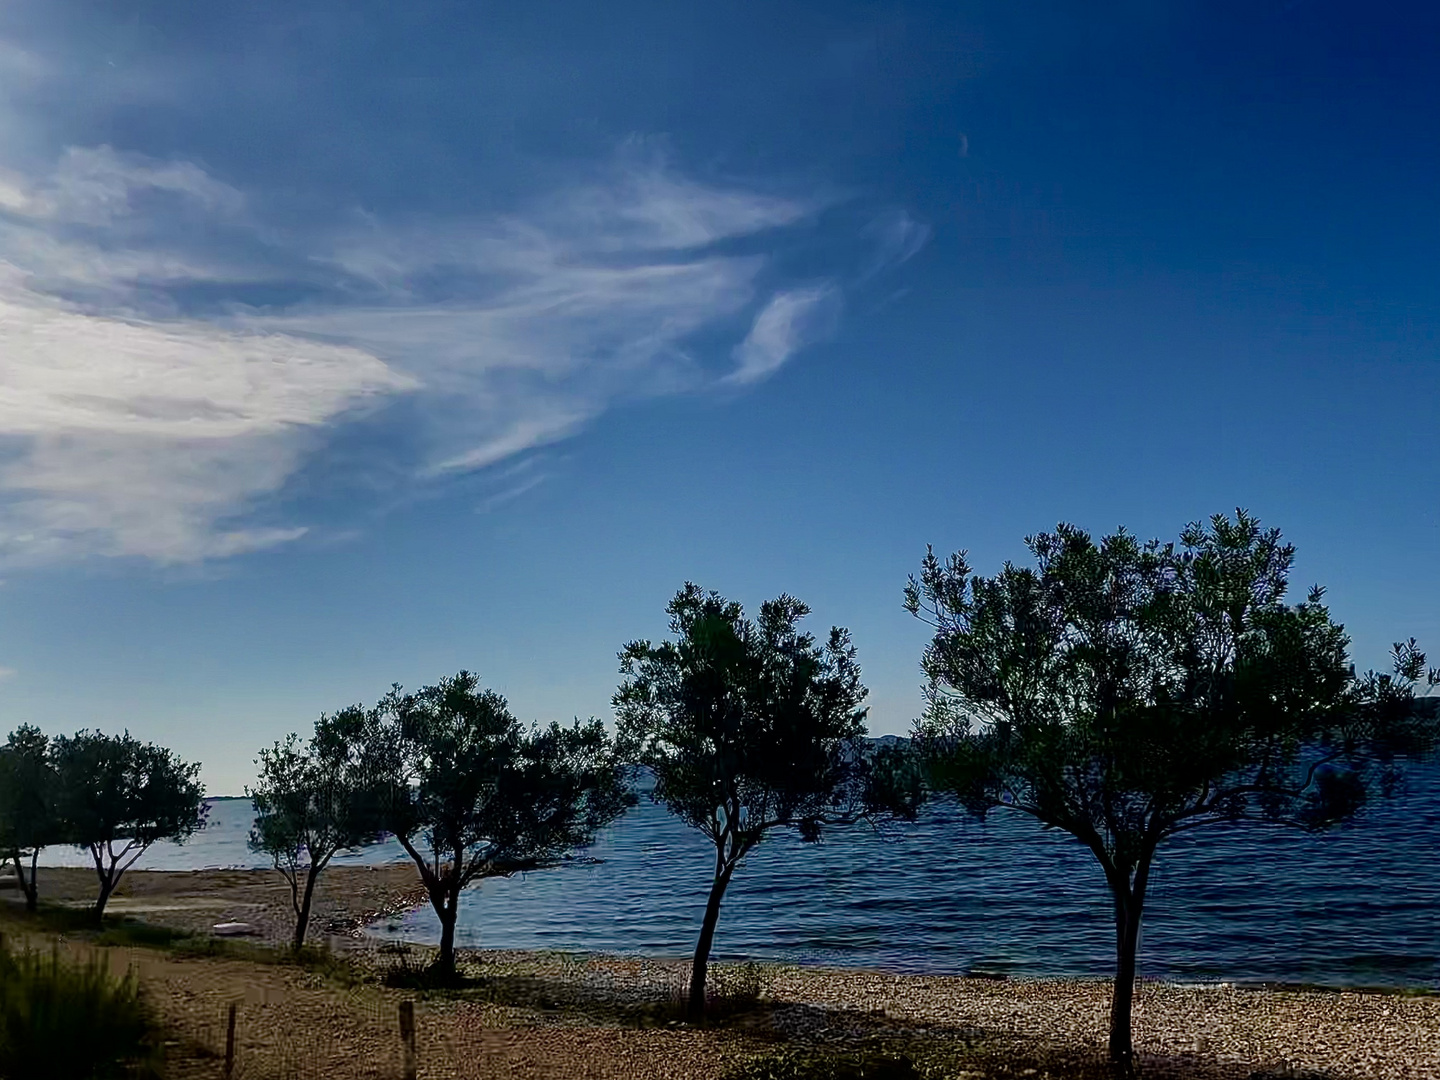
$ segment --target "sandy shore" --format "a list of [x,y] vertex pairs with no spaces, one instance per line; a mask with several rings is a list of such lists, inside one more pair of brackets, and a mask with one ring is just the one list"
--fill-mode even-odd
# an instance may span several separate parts
[[[289,887],[278,872],[245,870],[162,871],[134,870],[125,873],[107,905],[107,914],[132,917],[193,932],[207,932],[218,923],[241,922],[251,926],[255,939],[280,945],[290,941],[295,923]],[[369,921],[428,902],[412,863],[379,866],[331,866],[320,876],[312,904],[310,938],[319,943],[334,935],[354,934]],[[99,886],[94,871],[82,868],[40,868],[38,872],[39,895],[43,901],[80,907],[93,904]],[[0,892],[0,900],[19,901],[17,891]]]
[[[525,987],[528,997],[473,1000],[422,999],[424,1076],[664,1076],[712,1080],[740,1055],[756,1050],[755,1034],[742,1028],[705,1031],[636,1028],[584,1004],[664,1000],[685,983],[685,965],[664,960],[492,951],[463,953],[464,961],[502,986]],[[1184,987],[1146,982],[1138,991],[1134,1030],[1137,1047],[1148,1060],[1176,1075],[1244,1078],[1254,1073],[1382,1080],[1440,1079],[1440,997],[1369,993]],[[1098,1050],[1106,1029],[1110,986],[1104,981],[992,980],[894,975],[876,972],[769,966],[760,969],[765,1038],[816,1045],[843,1043],[883,1033],[940,1038],[980,1038]],[[240,999],[246,1012],[243,1045],[259,1076],[294,1056],[317,1070],[293,1074],[367,1079],[394,1075],[394,1010],[404,993],[374,983],[341,991],[299,968],[214,959],[185,960],[148,950],[119,950],[140,970],[168,1018],[196,1042],[213,1044],[228,1001]],[[248,922],[263,941],[284,943],[293,921],[287,887],[275,873],[245,871],[139,872],[126,875],[110,910],[156,923],[201,932],[220,922]],[[370,940],[345,933],[365,920],[423,902],[412,866],[334,867],[322,877],[313,918],[316,936],[372,967],[398,962]],[[88,870],[41,870],[40,887],[46,900],[79,903],[93,897],[95,882]],[[209,1075],[202,1060],[193,1076]]]

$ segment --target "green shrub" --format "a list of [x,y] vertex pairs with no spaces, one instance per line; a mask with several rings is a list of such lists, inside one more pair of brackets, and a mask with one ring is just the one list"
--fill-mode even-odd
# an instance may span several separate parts
[[140,996],[133,972],[120,979],[112,975],[104,958],[94,957],[82,964],[63,961],[57,948],[47,957],[29,949],[16,954],[0,943],[0,1078],[7,1080],[113,1080],[159,1076],[154,1024]]

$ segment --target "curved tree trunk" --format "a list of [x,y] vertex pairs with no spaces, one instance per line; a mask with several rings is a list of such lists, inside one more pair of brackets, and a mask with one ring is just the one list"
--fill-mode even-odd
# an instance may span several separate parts
[[[108,868],[98,845],[91,845],[91,851],[100,884],[100,890],[93,914],[96,923],[103,923],[103,918],[105,906],[126,870],[133,866],[148,848],[148,844],[136,845],[131,842],[116,856],[108,842],[105,849],[110,853]],[[126,855],[130,855],[127,862]]]
[[687,1010],[688,1017],[692,1022],[702,1020],[705,1010],[705,994],[709,959],[722,899],[734,870],[734,863],[726,864],[718,856],[716,872],[708,898],[699,938],[693,958]]
[[456,851],[456,858],[443,877],[432,867],[405,834],[396,832],[395,836],[417,867],[433,908],[441,924],[440,952],[431,970],[442,980],[448,981],[453,978],[455,971],[454,936],[458,905],[458,895],[463,883],[461,872],[463,852]]
[[110,875],[102,873],[100,877],[100,889],[93,913],[94,921],[98,924],[103,924],[104,911],[109,898],[113,892],[116,884],[115,878]]
[[302,899],[299,907],[293,945],[297,954],[303,947],[311,912],[313,893],[320,870],[324,866],[318,867],[313,864],[307,869],[307,877]]
[[1118,1072],[1128,1075],[1133,1071],[1134,1055],[1132,1036],[1132,1010],[1140,928],[1152,854],[1146,854],[1137,864],[1133,885],[1126,874],[1114,873],[1110,875],[1115,904],[1117,967],[1112,999],[1111,1021],[1108,1048],[1110,1062]]

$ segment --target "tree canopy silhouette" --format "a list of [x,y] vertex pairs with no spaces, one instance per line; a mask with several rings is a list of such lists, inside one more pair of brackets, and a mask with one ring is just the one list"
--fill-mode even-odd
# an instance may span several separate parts
[[475,881],[552,864],[570,850],[592,843],[595,833],[633,804],[615,748],[599,720],[525,731],[500,695],[480,688],[477,676],[465,671],[408,695],[396,686],[374,710],[366,738],[367,769],[382,791],[382,820],[415,862],[443,931],[434,972],[443,979],[455,972],[454,937],[460,891]]
[[103,918],[105,906],[124,872],[156,841],[164,839],[181,842],[203,826],[208,813],[203,787],[197,779],[200,765],[183,762],[169,749],[136,740],[127,732],[118,737],[84,729],[73,736],[57,736],[51,743],[58,778],[58,809],[66,841],[89,849],[101,885],[94,910],[96,920]]
[[1433,730],[1413,706],[1413,689],[1426,661],[1413,642],[1396,646],[1396,675],[1355,678],[1343,627],[1332,621],[1317,587],[1298,605],[1284,602],[1295,549],[1243,511],[1186,527],[1178,543],[1142,542],[1123,530],[1098,542],[1072,525],[1026,539],[1035,567],[1006,564],[994,578],[975,575],[962,551],[942,563],[931,550],[906,590],[906,606],[935,629],[923,659],[929,706],[914,735],[932,787],[953,793],[976,816],[998,807],[1027,814],[1082,841],[1100,862],[1114,901],[1116,971],[1109,1039],[1112,1062],[1132,1062],[1131,1008],[1138,941],[1147,887],[1158,846],[1177,833],[1246,819],[1319,829],[1352,817],[1373,793],[1390,791],[1402,756],[1425,748]]
[[810,610],[800,600],[783,595],[762,605],[757,621],[746,620],[740,605],[688,583],[668,605],[674,642],[631,641],[620,654],[623,681],[613,700],[621,741],[628,755],[655,774],[653,798],[709,839],[715,850],[714,872],[693,961],[688,1006],[692,1019],[703,1015],[708,961],[723,896],[740,861],[775,828],[792,827],[807,841],[819,840],[824,825],[854,820],[863,809],[865,770],[865,690],[847,631],[834,627],[823,647],[795,626]]
[[361,750],[370,715],[359,704],[318,718],[312,738],[303,746],[295,734],[260,752],[256,788],[248,791],[257,812],[248,845],[255,852],[268,854],[289,886],[296,920],[293,944],[297,952],[304,945],[316,881],[337,852],[380,839],[381,826],[376,788],[364,771]]
[[[29,911],[35,911],[38,903],[36,868],[40,851],[45,847],[64,840],[56,808],[58,778],[51,757],[49,739],[33,725],[22,725],[11,733],[0,751],[0,863],[7,859],[12,861]],[[24,865],[26,855],[30,863],[28,874]]]

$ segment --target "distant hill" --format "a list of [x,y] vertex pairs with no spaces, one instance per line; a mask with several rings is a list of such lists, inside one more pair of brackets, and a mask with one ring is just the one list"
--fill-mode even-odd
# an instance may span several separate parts
[[908,737],[890,734],[880,736],[867,738],[867,742],[873,746],[877,746],[897,744],[907,744],[911,741]]

